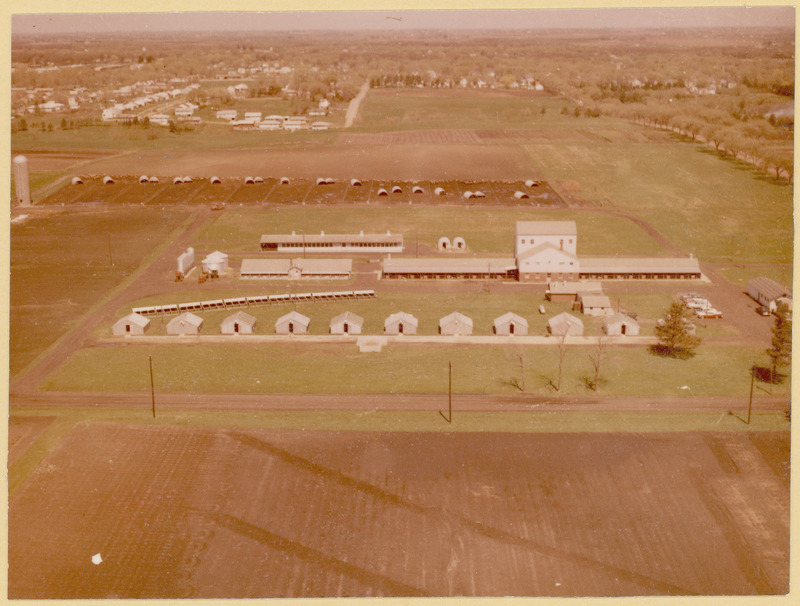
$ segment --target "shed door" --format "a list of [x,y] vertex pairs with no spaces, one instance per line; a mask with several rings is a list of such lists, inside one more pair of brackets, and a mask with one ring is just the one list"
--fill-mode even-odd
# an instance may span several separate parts
[[239,333],[239,324],[240,323],[236,322],[234,324],[234,333]]
[[621,326],[621,334],[624,335],[626,334],[626,325],[624,322]]
[[513,335],[514,333],[515,335],[515,327],[513,323],[510,323],[509,326],[509,334]]
[[131,326],[130,324],[126,324],[125,326],[126,330],[126,333],[130,333],[131,331]]
[[345,322],[343,326],[343,331],[345,334],[349,333],[349,328],[348,323]]
[[398,332],[399,334],[403,334],[403,324],[402,322],[398,324]]
[[293,322],[289,322],[288,329],[290,334],[294,332],[294,326]]

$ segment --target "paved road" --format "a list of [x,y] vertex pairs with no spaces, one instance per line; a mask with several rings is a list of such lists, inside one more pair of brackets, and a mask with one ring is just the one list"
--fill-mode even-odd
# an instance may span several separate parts
[[[156,394],[157,409],[268,410],[326,411],[330,410],[437,411],[447,406],[447,394],[313,395],[272,394],[264,395],[234,394]],[[486,411],[503,412],[526,411],[551,412],[724,412],[731,410],[746,410],[749,397],[626,397],[590,396],[573,397],[541,396],[523,394],[508,396],[470,394],[466,395],[453,395],[453,406],[462,411]],[[151,409],[151,393],[107,393],[36,392],[32,393],[11,393],[10,406],[31,407],[60,407],[135,408]],[[782,412],[788,408],[789,396],[760,396],[754,398],[754,405],[759,412]]]

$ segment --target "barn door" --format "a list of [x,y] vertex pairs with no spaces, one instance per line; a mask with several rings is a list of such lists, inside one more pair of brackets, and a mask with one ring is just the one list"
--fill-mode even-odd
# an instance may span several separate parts
[[513,323],[510,323],[509,328],[509,334],[512,335],[515,333],[515,328]]
[[399,334],[403,334],[403,324],[402,322],[398,324],[398,332]]
[[292,334],[294,331],[294,326],[293,322],[289,322],[288,329],[290,334]]
[[236,322],[234,324],[234,333],[239,333],[239,324],[240,323]]
[[345,334],[349,333],[349,328],[348,323],[345,322],[343,326],[343,331]]

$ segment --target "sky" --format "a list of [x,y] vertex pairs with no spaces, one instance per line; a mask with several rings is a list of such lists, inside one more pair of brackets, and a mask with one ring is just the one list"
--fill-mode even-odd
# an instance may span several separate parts
[[795,12],[792,6],[773,7],[758,6],[754,7],[674,8],[609,8],[506,10],[440,10],[356,11],[352,10],[273,12],[190,12],[136,13],[12,14],[12,31],[13,35],[30,34],[132,32],[203,31],[335,30],[364,29],[391,31],[407,31],[417,29],[523,29],[554,28],[669,27],[794,26]]

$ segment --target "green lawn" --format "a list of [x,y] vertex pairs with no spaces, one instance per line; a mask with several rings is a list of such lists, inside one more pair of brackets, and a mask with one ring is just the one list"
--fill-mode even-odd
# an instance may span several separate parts
[[525,146],[533,161],[549,181],[567,181],[580,184],[580,196],[601,203],[605,200],[647,221],[687,254],[692,253],[705,262],[741,262],[746,240],[747,258],[750,263],[791,264],[792,245],[792,187],[759,174],[744,164],[727,161],[697,145],[685,143],[638,143],[616,144],[603,142],[575,144],[554,142],[544,142]]
[[[457,394],[519,394],[513,383],[521,384],[520,355],[525,368],[526,392],[536,395],[591,395],[586,381],[594,376],[590,359],[593,346],[567,346],[561,391],[557,394],[552,385],[558,379],[556,346],[465,346],[391,344],[380,353],[360,353],[354,343],[340,344],[304,343],[301,336],[291,343],[248,344],[243,336],[240,344],[160,345],[135,344],[133,339],[126,347],[96,347],[78,351],[42,385],[48,391],[147,392],[149,388],[148,356],[152,356],[157,393],[288,393],[346,394],[416,393],[447,394],[447,363],[453,364],[453,392]],[[744,346],[701,346],[693,358],[686,360],[667,359],[650,354],[646,346],[610,348],[601,369],[600,394],[624,396],[747,396],[750,384],[749,369],[753,361],[766,363],[762,350]],[[772,393],[788,393],[788,383],[768,387]]]
[[573,220],[577,223],[579,255],[664,255],[664,249],[644,231],[627,219],[601,213],[540,210],[531,208],[496,208],[416,206],[412,208],[398,207],[344,208],[340,207],[288,206],[279,208],[233,208],[221,213],[213,223],[197,234],[194,245],[198,250],[223,247],[228,252],[234,251],[260,253],[259,242],[263,234],[309,233],[382,233],[389,232],[403,234],[407,253],[414,254],[417,243],[434,251],[439,237],[445,234],[452,238],[460,236],[465,239],[469,252],[513,257],[516,220]]

